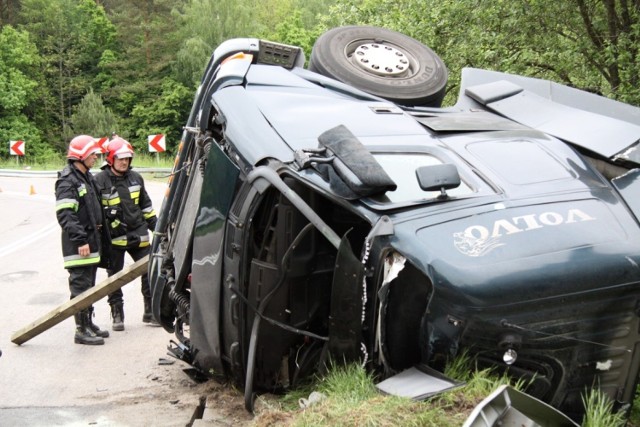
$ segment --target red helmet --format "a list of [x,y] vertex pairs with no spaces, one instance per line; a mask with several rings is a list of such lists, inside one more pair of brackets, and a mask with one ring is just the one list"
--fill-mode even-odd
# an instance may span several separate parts
[[115,159],[128,158],[132,158],[134,153],[132,145],[124,139],[117,136],[109,142],[106,146],[106,161],[109,166],[113,165]]
[[100,147],[97,144],[95,138],[87,135],[80,135],[73,138],[70,143],[68,148],[67,159],[81,161],[83,161],[87,158],[92,154],[101,151]]

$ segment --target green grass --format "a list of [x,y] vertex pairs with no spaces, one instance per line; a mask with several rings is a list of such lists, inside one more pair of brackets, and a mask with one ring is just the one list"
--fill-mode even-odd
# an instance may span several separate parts
[[[31,170],[40,170],[44,171],[59,170],[66,164],[66,158],[61,156],[55,159],[50,159],[44,162],[33,162],[28,159],[18,158],[0,159],[0,169],[23,169],[28,168]],[[169,168],[173,167],[174,157],[164,153],[156,155],[154,154],[146,153],[144,154],[136,154],[133,163],[134,167],[143,168]],[[104,156],[101,156],[96,164],[96,169],[103,164]]]
[[586,409],[585,416],[582,423],[582,427],[623,427],[625,424],[625,419],[620,413],[612,413],[612,408],[613,404],[604,393],[599,390],[594,388],[585,392],[583,395],[583,403]]
[[[520,381],[515,381],[504,375],[497,375],[488,369],[475,369],[472,359],[466,355],[461,355],[446,368],[445,375],[467,383],[463,386],[449,391],[423,402],[380,394],[375,387],[375,378],[358,365],[333,366],[325,376],[317,377],[310,383],[281,397],[260,397],[252,426],[261,427],[276,425],[299,427],[324,426],[365,427],[417,426],[458,427],[462,425],[475,407],[479,403],[501,385],[508,384],[522,391],[527,385]],[[582,427],[611,427],[624,426],[624,419],[621,414],[611,413],[612,404],[602,392],[595,390],[585,391],[583,401],[587,409]],[[324,399],[304,409],[300,409],[298,400],[309,396],[313,391],[322,393]],[[636,400],[628,426],[636,426],[638,401]]]
[[65,160],[61,157],[58,162],[57,159],[42,163],[43,162],[34,162],[28,161],[21,159],[17,160],[13,159],[0,159],[0,169],[11,169],[20,170],[27,169],[43,171],[60,170],[65,163]]

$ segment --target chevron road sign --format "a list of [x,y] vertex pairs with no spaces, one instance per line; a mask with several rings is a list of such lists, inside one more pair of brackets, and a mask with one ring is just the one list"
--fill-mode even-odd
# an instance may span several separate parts
[[155,135],[149,135],[148,138],[149,148],[149,152],[163,152],[166,150],[165,135],[161,134]]
[[9,144],[9,149],[10,155],[24,156],[25,151],[24,147],[25,145],[24,141],[20,140],[16,140],[18,141],[10,141]]

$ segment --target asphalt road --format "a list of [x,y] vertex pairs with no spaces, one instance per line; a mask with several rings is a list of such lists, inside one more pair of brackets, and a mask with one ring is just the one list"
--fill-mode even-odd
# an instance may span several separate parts
[[[141,323],[143,305],[139,279],[124,286],[125,314],[125,332],[111,331],[109,310],[106,299],[97,302],[95,322],[111,332],[104,346],[90,346],[73,344],[74,320],[69,318],[19,346],[11,342],[12,334],[69,300],[68,275],[62,266],[59,230],[54,211],[54,178],[28,177],[24,178],[0,177],[0,351],[0,426],[175,426],[188,424],[206,387],[193,381],[187,374],[187,365],[168,356],[165,351],[172,336],[163,329]],[[156,209],[160,208],[166,184],[147,180],[148,189]],[[105,270],[99,270],[98,282],[106,277]]]

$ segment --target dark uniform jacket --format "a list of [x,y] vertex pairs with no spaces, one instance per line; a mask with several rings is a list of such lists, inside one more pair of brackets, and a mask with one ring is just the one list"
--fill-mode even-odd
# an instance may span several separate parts
[[144,181],[140,174],[130,169],[122,176],[115,175],[108,166],[95,176],[101,191],[101,202],[105,210],[111,237],[111,243],[114,248],[122,249],[135,248],[149,246],[150,242],[148,230],[154,230],[157,220],[156,214],[152,206],[152,202],[145,188]]
[[[101,243],[104,223],[97,184],[94,178],[88,170],[85,175],[72,164],[68,164],[62,171],[58,173],[58,178],[55,184],[56,204],[56,213],[57,219],[62,229],[62,249],[64,260],[64,268],[70,268],[101,264]],[[90,255],[82,258],[78,253],[78,248],[88,243],[90,248]]]

